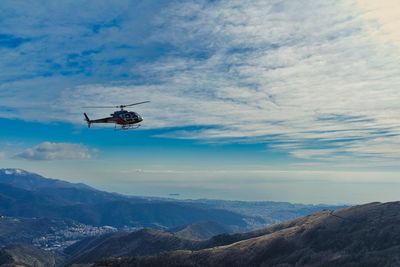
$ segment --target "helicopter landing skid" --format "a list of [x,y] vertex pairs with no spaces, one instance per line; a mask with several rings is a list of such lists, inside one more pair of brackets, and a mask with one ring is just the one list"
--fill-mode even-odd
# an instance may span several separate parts
[[114,130],[131,130],[139,128],[142,125],[138,124],[135,124],[137,125],[125,125],[119,126],[115,125]]

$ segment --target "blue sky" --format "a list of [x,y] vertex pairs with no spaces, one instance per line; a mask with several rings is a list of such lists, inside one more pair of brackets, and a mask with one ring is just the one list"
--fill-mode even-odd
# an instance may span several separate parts
[[[400,160],[400,46],[400,16],[395,1],[337,0],[318,2],[305,0],[295,1],[111,1],[5,1],[0,6],[0,167],[16,167],[72,181],[81,181],[102,189],[131,194],[166,196],[176,192],[183,198],[213,198],[259,200],[282,200],[312,203],[356,203],[379,200],[395,200],[399,189]],[[140,130],[121,132],[100,125],[87,130],[82,114],[86,111],[92,119],[107,116],[113,110],[83,110],[81,106],[127,104],[147,100],[152,102],[133,108],[145,118]]]

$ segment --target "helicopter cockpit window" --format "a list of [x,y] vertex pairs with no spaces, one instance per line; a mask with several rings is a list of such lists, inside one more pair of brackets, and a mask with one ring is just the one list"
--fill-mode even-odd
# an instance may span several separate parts
[[125,120],[130,120],[131,119],[131,115],[128,113],[124,114],[121,114],[120,117]]

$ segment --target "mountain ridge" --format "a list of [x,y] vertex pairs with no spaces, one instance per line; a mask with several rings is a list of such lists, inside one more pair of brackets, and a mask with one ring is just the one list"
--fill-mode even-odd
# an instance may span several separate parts
[[205,208],[199,205],[177,201],[148,200],[144,198],[125,196],[98,190],[85,185],[70,183],[54,179],[50,179],[18,169],[0,169],[0,213],[7,216],[20,217],[43,217],[61,219],[71,219],[82,223],[96,226],[109,225],[120,228],[125,226],[132,227],[150,227],[171,228],[201,220],[210,220],[230,225],[239,229],[248,227],[246,220],[254,220],[263,223],[262,219],[244,215],[231,211],[213,208]]
[[334,212],[327,210],[276,225],[254,232],[242,234],[243,239],[237,238],[226,244],[197,250],[179,250],[148,256],[139,256],[116,259],[109,259],[98,262],[93,266],[123,266],[142,267],[157,266],[161,267],[194,266],[198,267],[207,266],[232,267],[247,266],[251,267],[268,266],[322,266],[400,266],[400,240],[400,202],[379,203],[375,202],[338,210]]
[[21,169],[3,168],[5,169],[0,169],[0,176],[2,181],[8,184],[13,185],[20,188],[27,189],[31,190],[43,187],[64,187],[68,188],[72,187],[79,188],[83,188],[95,190],[95,189],[83,183],[73,183],[65,181],[58,179],[44,177],[38,174],[34,173]]
[[232,229],[224,225],[211,221],[201,221],[197,222],[185,225],[169,230],[179,237],[184,239],[201,241],[202,240],[207,240],[215,236],[220,235],[226,233],[231,233]]

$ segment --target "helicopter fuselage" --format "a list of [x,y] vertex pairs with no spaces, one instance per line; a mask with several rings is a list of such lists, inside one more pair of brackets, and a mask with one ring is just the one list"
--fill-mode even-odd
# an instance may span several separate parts
[[87,122],[89,129],[92,123],[113,123],[116,125],[120,125],[122,130],[134,129],[138,128],[141,124],[137,124],[144,120],[138,113],[124,110],[125,107],[128,107],[141,104],[149,103],[151,101],[143,101],[141,102],[133,103],[133,104],[113,106],[88,106],[83,108],[120,108],[120,110],[109,115],[112,117],[108,117],[99,119],[91,120],[85,112],[84,114],[85,120]]
[[88,123],[88,127],[90,127],[92,123],[113,123],[117,125],[121,125],[123,129],[131,129],[134,124],[140,123],[144,119],[137,113],[124,110],[119,110],[121,111],[116,111],[113,113],[109,115],[112,117],[109,117],[98,119],[93,120],[89,119],[89,118],[86,113],[84,113],[86,122]]

